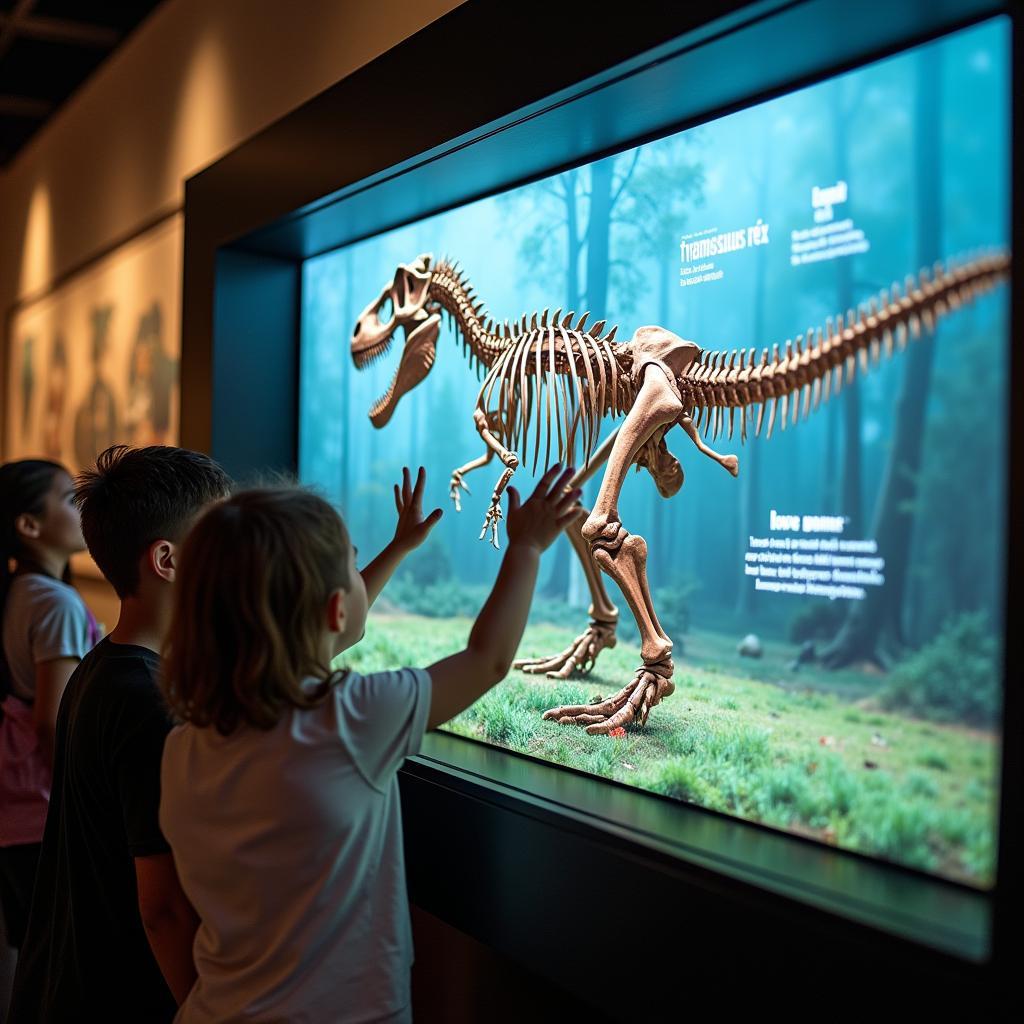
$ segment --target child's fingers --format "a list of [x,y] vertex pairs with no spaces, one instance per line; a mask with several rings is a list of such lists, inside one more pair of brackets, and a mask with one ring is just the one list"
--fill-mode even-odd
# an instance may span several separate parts
[[407,505],[410,501],[412,493],[411,476],[408,466],[403,466],[403,479],[402,492],[403,504]]
[[421,501],[425,483],[425,468],[421,465],[418,470],[415,486],[413,492],[413,501],[418,506]]
[[545,496],[547,500],[560,497],[575,474],[575,467],[567,467],[561,474],[557,480]]
[[547,470],[538,483],[531,497],[539,497],[543,498],[547,493],[550,483],[561,469],[561,463],[555,463]]
[[394,486],[394,495],[396,510],[399,516],[401,516],[403,510],[400,492],[397,482]]
[[435,508],[426,518],[423,522],[424,527],[428,530],[433,528],[433,526],[443,517],[443,510],[440,508]]
[[555,506],[555,511],[557,515],[562,513],[577,503],[582,494],[582,489],[578,488],[573,488],[564,494],[558,501]]
[[509,504],[509,515],[511,516],[519,510],[521,503],[519,492],[515,487],[509,486],[507,489]]

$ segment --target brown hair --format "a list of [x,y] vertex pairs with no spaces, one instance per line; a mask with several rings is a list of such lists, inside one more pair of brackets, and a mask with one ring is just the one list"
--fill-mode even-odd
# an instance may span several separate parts
[[301,683],[310,676],[326,681],[331,669],[321,661],[319,650],[329,595],[339,588],[349,589],[347,530],[329,503],[308,491],[291,487],[272,487],[243,491],[206,511],[185,540],[179,566],[172,623],[165,652],[163,690],[174,715],[199,727],[213,726],[225,736],[243,722],[265,730],[273,728],[288,707],[309,708],[323,700],[328,688],[306,691]]

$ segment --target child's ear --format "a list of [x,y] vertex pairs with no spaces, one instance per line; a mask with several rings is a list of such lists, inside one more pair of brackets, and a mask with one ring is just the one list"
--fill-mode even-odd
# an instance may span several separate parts
[[150,546],[148,554],[149,567],[157,577],[169,583],[174,583],[176,572],[176,547],[172,542],[165,540],[157,540]]
[[18,536],[25,539],[33,540],[39,538],[40,528],[39,520],[34,516],[28,513],[22,513],[15,518],[15,529]]
[[327,605],[327,620],[326,625],[328,630],[333,633],[343,633],[346,619],[346,592],[339,588],[330,594]]

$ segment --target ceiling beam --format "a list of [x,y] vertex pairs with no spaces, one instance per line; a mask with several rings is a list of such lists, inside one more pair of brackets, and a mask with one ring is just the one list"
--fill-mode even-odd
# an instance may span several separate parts
[[38,16],[26,16],[18,22],[15,31],[18,36],[51,42],[101,49],[112,49],[121,38],[121,32],[114,28],[88,24],[71,20]]
[[55,104],[48,100],[4,94],[0,94],[0,116],[45,120],[54,109]]
[[36,0],[19,0],[9,15],[0,16],[0,60],[4,56],[10,47],[15,37],[19,23],[22,19],[28,17],[35,5]]

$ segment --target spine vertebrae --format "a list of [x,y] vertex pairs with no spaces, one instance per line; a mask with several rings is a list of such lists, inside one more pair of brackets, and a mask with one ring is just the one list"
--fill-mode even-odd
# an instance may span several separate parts
[[857,363],[866,372],[869,358],[876,363],[881,353],[891,356],[894,346],[903,349],[909,336],[919,337],[922,326],[930,333],[940,317],[993,287],[1009,273],[1010,256],[997,251],[956,265],[936,264],[931,274],[922,270],[917,280],[908,276],[902,293],[897,283],[867,303],[827,321],[825,325],[785,343],[783,352],[774,344],[771,354],[765,348],[758,363],[755,349],[703,352],[679,382],[684,404],[690,407],[704,432],[717,437],[726,427],[725,410],[729,410],[728,435],[732,438],[736,409],[741,413],[741,439],[746,439],[748,420],[759,435],[767,414],[767,436],[771,435],[777,416],[784,430],[788,419],[795,423],[802,410],[803,417],[854,379]]

